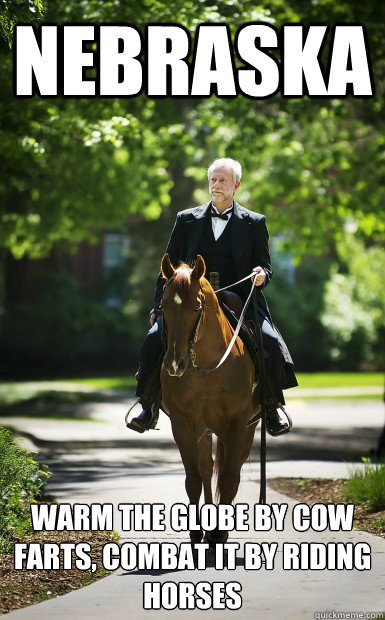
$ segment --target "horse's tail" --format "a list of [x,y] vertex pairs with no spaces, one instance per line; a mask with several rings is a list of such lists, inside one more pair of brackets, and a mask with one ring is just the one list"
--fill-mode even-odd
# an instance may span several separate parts
[[224,451],[224,447],[222,442],[218,437],[217,441],[215,458],[214,463],[215,487],[215,502],[218,503],[220,498],[220,494],[218,484],[219,473],[223,462]]

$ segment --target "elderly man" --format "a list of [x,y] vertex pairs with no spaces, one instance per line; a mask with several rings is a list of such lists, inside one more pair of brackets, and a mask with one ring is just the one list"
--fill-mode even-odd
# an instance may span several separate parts
[[[210,272],[219,272],[220,287],[225,287],[241,279],[253,271],[258,274],[256,279],[258,312],[264,347],[268,354],[267,368],[273,392],[267,402],[267,431],[274,436],[284,434],[290,430],[287,418],[281,415],[285,402],[282,390],[297,385],[290,354],[281,336],[273,325],[262,289],[271,281],[272,273],[265,216],[246,209],[233,200],[240,184],[242,169],[240,163],[229,158],[216,159],[208,169],[208,181],[211,201],[202,206],[181,211],[178,215],[166,250],[173,264],[177,266],[180,261],[193,262],[199,253],[205,260],[207,277]],[[155,292],[154,306],[150,313],[151,328],[140,352],[137,395],[143,408],[141,414],[126,425],[134,431],[143,432],[156,426],[157,417],[151,407],[152,403],[146,396],[145,389],[164,352],[161,336],[162,322],[160,311],[164,280],[159,273]],[[238,294],[244,303],[249,292],[250,284],[248,280],[231,289]],[[250,304],[245,317],[246,321],[255,319],[254,309]]]

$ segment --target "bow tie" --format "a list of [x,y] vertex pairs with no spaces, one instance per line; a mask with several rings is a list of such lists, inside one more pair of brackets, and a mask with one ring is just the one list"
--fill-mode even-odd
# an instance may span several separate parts
[[228,213],[218,213],[211,209],[210,212],[211,217],[220,218],[218,219],[226,220],[226,221],[231,217],[232,211],[233,210],[226,212]]

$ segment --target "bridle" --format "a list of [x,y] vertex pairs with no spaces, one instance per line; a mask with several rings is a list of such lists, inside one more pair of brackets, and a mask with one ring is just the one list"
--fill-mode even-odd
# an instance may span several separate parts
[[[194,350],[194,345],[197,343],[200,327],[204,320],[206,306],[205,305],[206,298],[203,289],[201,282],[200,287],[199,306],[193,310],[196,312],[200,312],[194,328],[192,337],[189,342],[188,353],[189,359],[194,369],[198,371],[203,373],[208,372],[196,365],[196,354]],[[174,279],[176,271],[166,282],[163,288],[164,292]],[[163,320],[163,328],[166,333],[165,322]],[[163,306],[161,301],[160,308],[163,313]]]
[[[205,310],[205,294],[204,294],[202,285],[200,282],[200,289],[201,293],[200,298],[200,305],[194,310],[200,313],[199,314],[193,333],[192,337],[189,342],[188,355],[194,370],[206,376],[217,370],[225,361],[229,355],[237,338],[243,322],[246,311],[253,293],[255,281],[258,276],[257,272],[251,272],[248,276],[228,286],[215,291],[215,293],[228,289],[252,277],[252,284],[250,292],[243,308],[236,327],[231,340],[223,356],[216,366],[209,369],[205,369],[197,365],[196,360],[196,353],[194,350],[194,346],[198,339],[199,331],[200,327],[204,320]],[[163,291],[168,287],[174,278],[176,271],[166,282]],[[162,303],[161,305],[161,309],[163,312]],[[164,328],[165,330],[165,324],[163,322]]]
[[199,372],[206,372],[196,364],[196,354],[194,350],[194,346],[198,339],[199,331],[200,327],[204,320],[205,312],[205,296],[202,285],[200,284],[201,295],[200,298],[200,306],[194,310],[199,312],[198,319],[195,326],[192,338],[190,339],[188,351],[189,358],[194,369]]

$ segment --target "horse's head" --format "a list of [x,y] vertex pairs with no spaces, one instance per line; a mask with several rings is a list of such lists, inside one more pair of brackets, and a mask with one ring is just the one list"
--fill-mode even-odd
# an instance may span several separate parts
[[162,275],[167,281],[164,288],[162,303],[164,320],[167,332],[167,351],[163,363],[170,376],[182,376],[188,365],[190,347],[194,339],[198,334],[199,324],[203,317],[204,301],[204,294],[201,279],[205,273],[205,264],[203,259],[199,254],[193,269],[182,263],[178,268],[174,268],[168,255],[166,253],[162,260],[161,267]]

